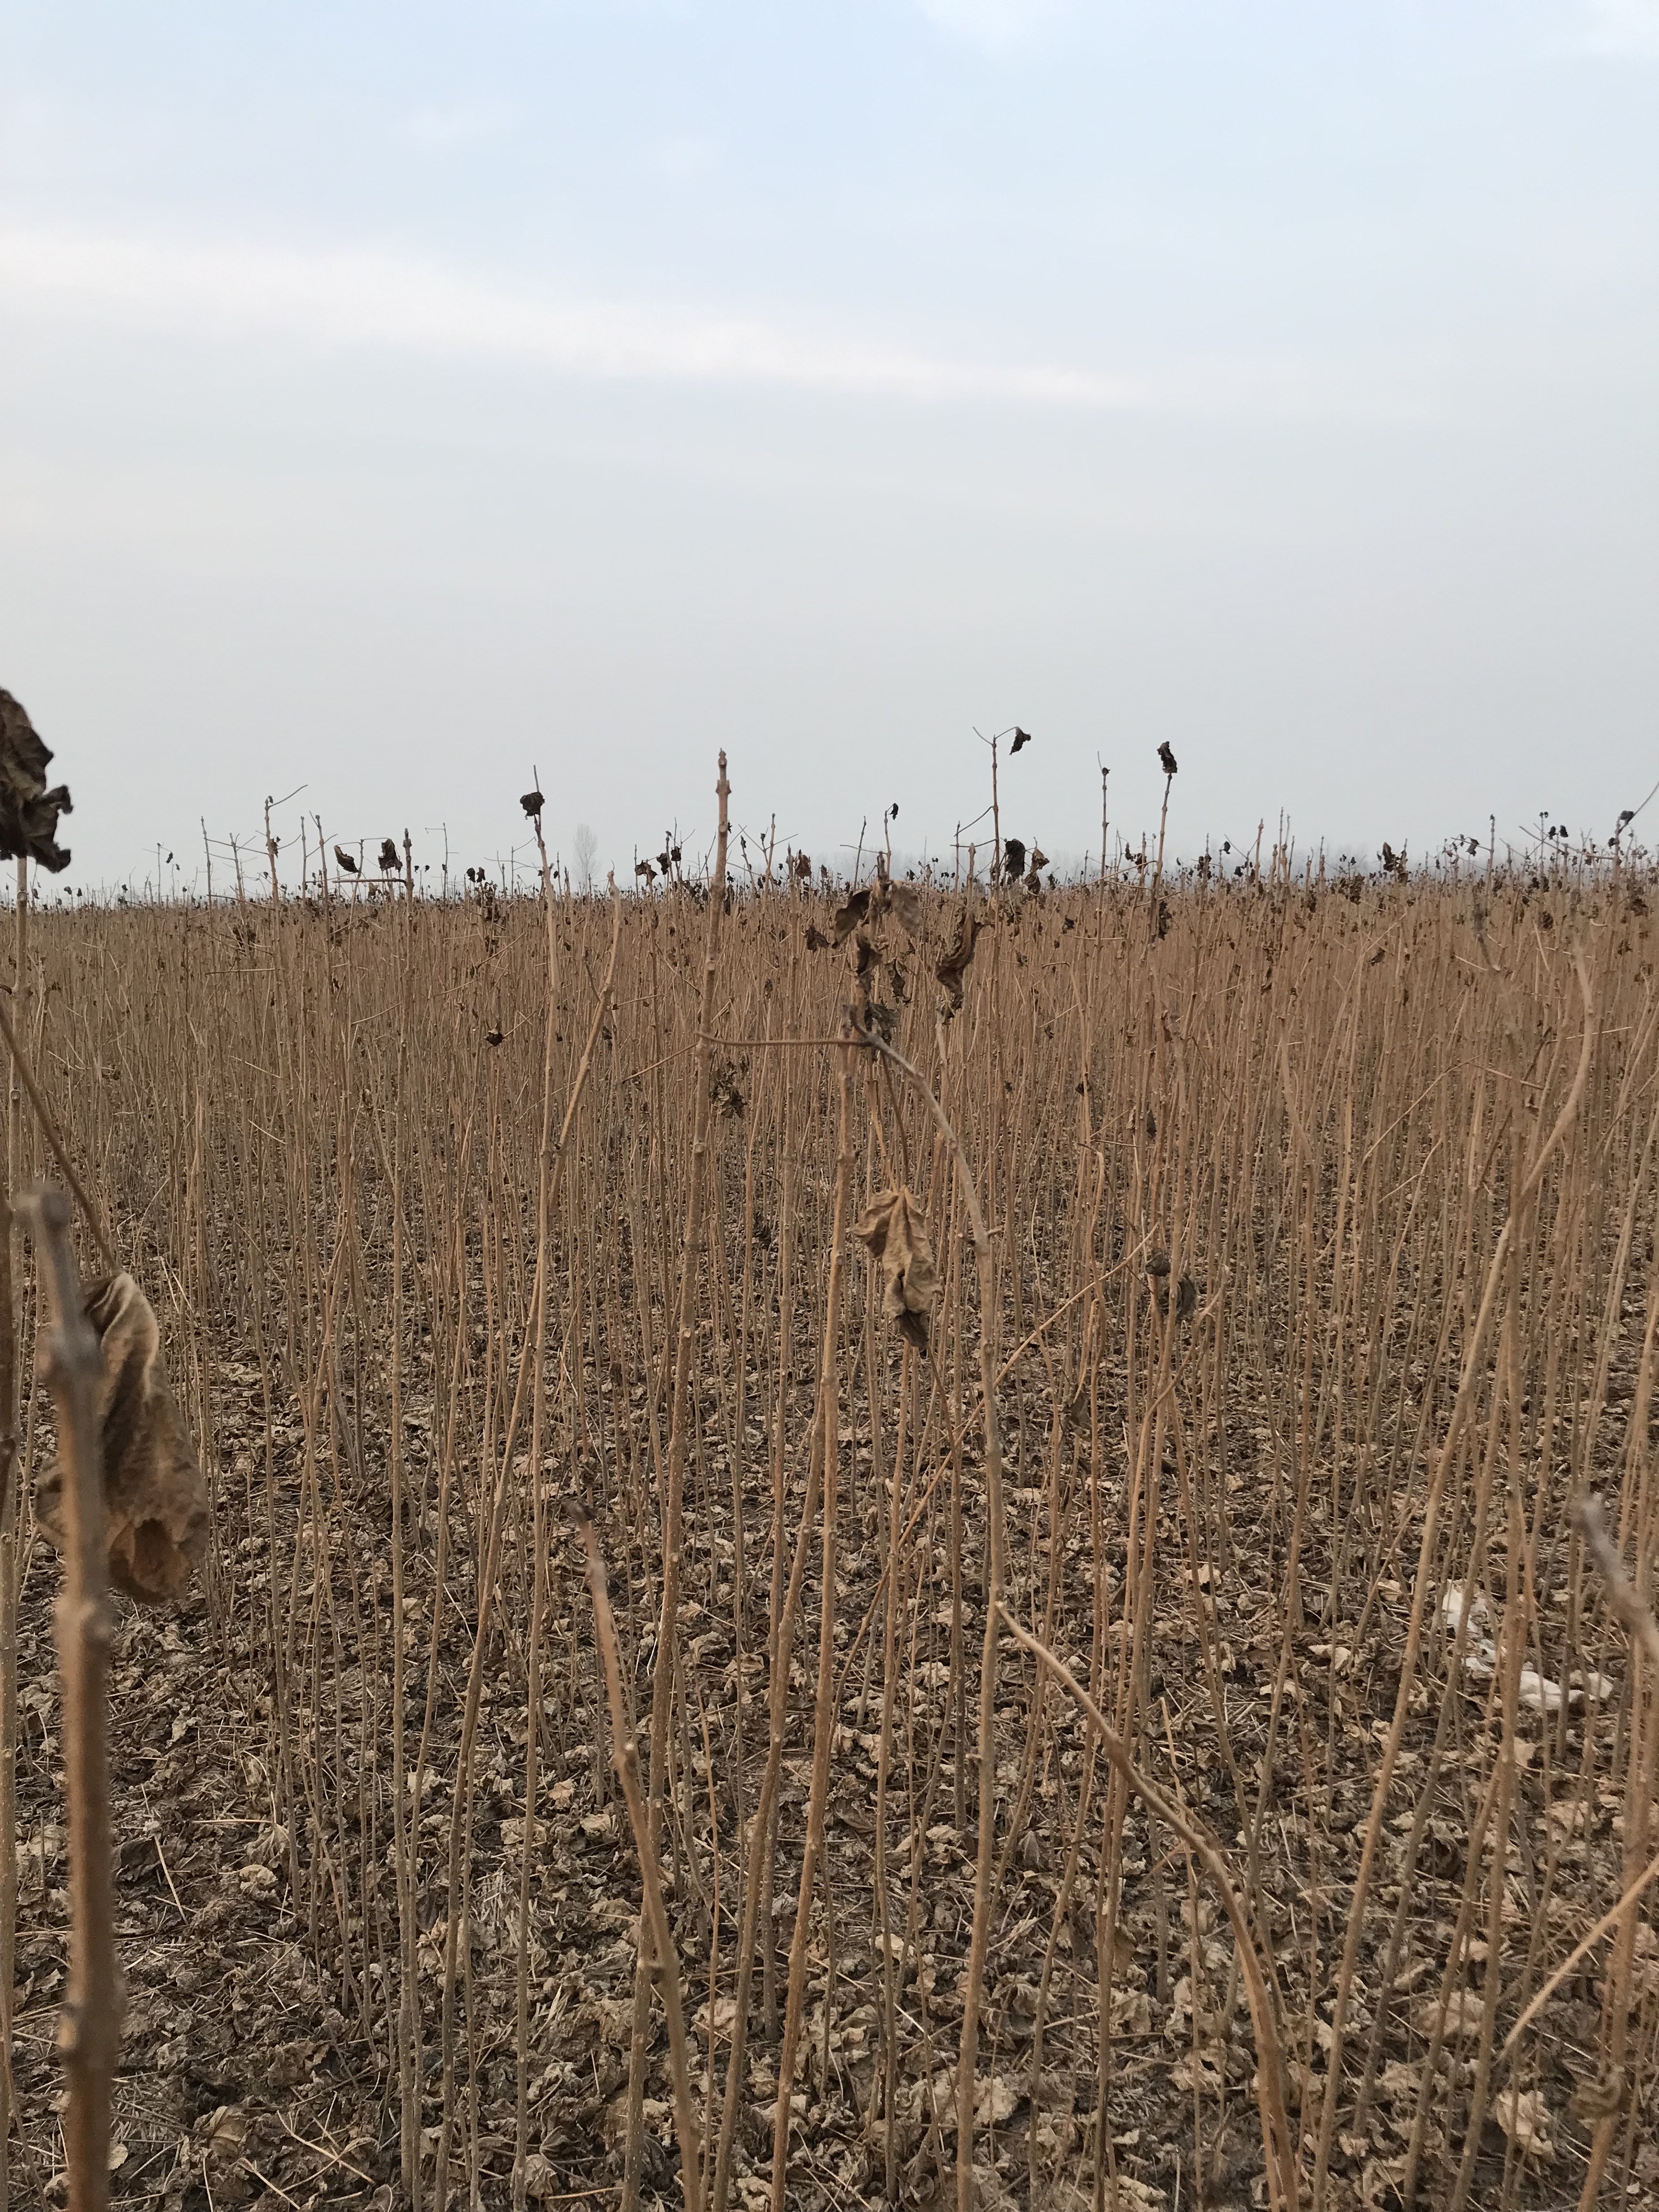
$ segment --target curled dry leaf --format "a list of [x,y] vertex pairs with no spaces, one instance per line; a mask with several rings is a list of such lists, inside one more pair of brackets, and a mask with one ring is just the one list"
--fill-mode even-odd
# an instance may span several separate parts
[[1579,2082],[1569,2099],[1569,2109],[1574,2118],[1582,2122],[1594,2122],[1616,2115],[1624,2106],[1628,2080],[1622,2067],[1614,2065],[1605,2068],[1595,2077]]
[[841,945],[865,919],[870,906],[871,894],[868,889],[860,889],[851,892],[844,903],[835,911],[832,920],[835,943]]
[[394,840],[389,836],[383,839],[379,855],[378,864],[382,872],[388,874],[396,872],[400,864],[398,849]]
[[1550,2136],[1551,2118],[1541,2092],[1536,2088],[1523,2092],[1515,2087],[1497,2097],[1492,2109],[1502,2130],[1524,2155],[1548,2162],[1554,2160],[1556,2148]]
[[951,943],[936,966],[936,976],[950,995],[949,1013],[959,1011],[963,1004],[963,978],[972,958],[980,924],[965,903],[958,916],[956,930]]
[[333,849],[337,865],[342,871],[354,876],[359,873],[359,861],[339,845],[336,844]]
[[[1486,2002],[1481,1991],[1467,1988],[1453,1988],[1446,2001],[1443,2033],[1449,2040],[1474,2040],[1480,2035]],[[1442,2023],[1439,1997],[1431,1995],[1425,1998],[1417,2008],[1416,2023],[1420,2033],[1431,2036]]]
[[[166,1375],[156,1316],[131,1276],[124,1272],[94,1283],[86,1293],[86,1315],[100,1340],[101,1364],[95,1399],[103,1456],[109,1577],[114,1586],[141,1602],[161,1603],[179,1597],[205,1551],[209,1531],[209,1497],[196,1449]],[[63,1471],[55,1462],[37,1487],[37,1510],[41,1524],[55,1544],[62,1546]]]
[[63,785],[47,789],[44,775],[52,755],[34,730],[26,710],[10,693],[0,689],[0,858],[30,857],[52,872],[60,872],[69,865],[71,854],[55,842],[59,814],[73,811],[69,790]]
[[928,1319],[937,1283],[935,1265],[920,1204],[908,1188],[889,1188],[876,1194],[854,1225],[853,1234],[865,1243],[883,1273],[883,1313],[897,1322],[902,1335],[926,1358],[928,1346]]
[[886,903],[914,942],[921,937],[923,922],[923,910],[921,897],[914,887],[907,884],[896,883],[889,885]]

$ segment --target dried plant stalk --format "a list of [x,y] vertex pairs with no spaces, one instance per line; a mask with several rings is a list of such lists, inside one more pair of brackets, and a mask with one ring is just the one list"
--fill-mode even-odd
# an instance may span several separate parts
[[1296,2212],[1299,2199],[1294,2146],[1286,2116],[1284,2069],[1268,1978],[1258,1934],[1220,1850],[1176,1800],[1152,1782],[1132,1759],[1127,1747],[1094,1700],[1054,1653],[1025,1631],[1003,1606],[1000,1617],[1016,1641],[1048,1670],[1085,1713],[1126,1786],[1139,1796],[1150,1812],[1167,1824],[1206,1870],[1218,1892],[1234,1933],[1257,2041],[1259,2104],[1271,2203],[1286,2212]]
[[680,2148],[683,2197],[686,2212],[702,2212],[701,2142],[691,2100],[690,2076],[680,1993],[679,1962],[664,1900],[659,1869],[639,1781],[637,1749],[623,1697],[620,1658],[603,1559],[592,1522],[584,1516],[580,1527],[611,1718],[615,1763],[639,1857],[644,1907],[668,2030],[677,2132]]
[[[663,1577],[653,1688],[647,1808],[652,1849],[659,1837],[669,1759],[669,1727],[678,1653],[684,1482],[692,1412],[689,1383],[695,1328],[695,1292],[702,1236],[706,1159],[712,1110],[713,1024],[720,926],[725,903],[729,796],[726,753],[719,754],[717,844],[709,893],[696,1061],[694,1125],[677,1304],[670,1430],[662,1481]],[[623,2212],[633,2212],[638,2200],[643,2136],[642,2106],[649,1988],[643,1954],[637,1970],[631,2037]]]
[[64,1474],[66,1584],[58,1604],[56,1626],[63,1681],[70,1866],[71,1936],[68,1988],[58,2034],[69,2094],[64,2124],[71,2212],[101,2212],[107,2202],[112,2082],[119,2042],[121,2001],[114,1954],[106,1739],[106,1682],[111,1632],[106,1605],[103,1484],[95,1398],[100,1370],[99,1344],[82,1308],[79,1279],[68,1238],[70,1208],[60,1193],[50,1188],[26,1195],[21,1206],[33,1228],[53,1320],[43,1343],[42,1368],[58,1404]]
[[944,1140],[954,1155],[970,1226],[980,1285],[979,1351],[982,1411],[986,1430],[985,1467],[988,1541],[978,1710],[978,1826],[973,1921],[967,1972],[964,1977],[957,2090],[957,2212],[973,2212],[974,2191],[972,2157],[980,2011],[989,1940],[994,1863],[995,1729],[999,1626],[1005,1574],[1006,1533],[1003,1522],[1001,1437],[995,1398],[994,1326],[995,1285],[989,1239],[971,1169],[956,1132],[921,1072],[873,1032],[865,1030],[859,1040],[880,1053],[919,1087]]
[[775,2108],[770,2202],[773,2212],[782,2212],[787,2175],[793,2070],[804,2002],[813,1881],[823,1842],[833,1717],[836,1552],[839,1452],[836,1371],[843,1246],[850,1169],[848,1071],[843,1053],[838,1083],[838,1147],[824,1327],[818,1382],[814,1451],[823,1474],[819,1660],[814,1711],[812,1762],[806,1830],[793,1937]]

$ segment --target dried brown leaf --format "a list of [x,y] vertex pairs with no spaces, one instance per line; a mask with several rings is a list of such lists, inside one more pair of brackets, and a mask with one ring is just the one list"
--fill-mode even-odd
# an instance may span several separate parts
[[923,908],[920,896],[914,887],[907,884],[897,883],[889,885],[887,903],[913,941],[920,938],[923,925]]
[[[131,1275],[124,1272],[94,1283],[86,1292],[86,1315],[100,1339],[100,1370],[95,1398],[103,1456],[109,1577],[116,1587],[141,1602],[162,1603],[179,1597],[206,1549],[209,1530],[208,1494],[196,1449],[166,1374],[156,1315]],[[62,1468],[55,1462],[37,1487],[37,1510],[41,1524],[54,1542],[62,1546]]]
[[882,1310],[898,1323],[902,1334],[926,1358],[929,1316],[937,1285],[935,1263],[920,1204],[908,1188],[889,1188],[876,1194],[860,1216],[852,1233],[865,1243],[881,1270],[883,1284]]
[[850,892],[845,902],[835,911],[832,920],[835,943],[841,945],[865,919],[870,907],[871,895],[868,888]]
[[73,811],[69,790],[64,785],[47,789],[44,774],[53,755],[37,734],[24,708],[10,693],[0,689],[0,858],[29,857],[51,872],[58,872],[69,865],[71,854],[55,842],[59,814]]
[[950,1012],[959,1011],[963,1002],[963,978],[974,955],[975,944],[981,923],[965,903],[960,913],[952,941],[936,966],[936,976],[950,995]]

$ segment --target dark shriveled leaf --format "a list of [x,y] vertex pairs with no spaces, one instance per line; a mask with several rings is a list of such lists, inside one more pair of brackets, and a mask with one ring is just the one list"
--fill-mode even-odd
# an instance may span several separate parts
[[[333,848],[337,865],[343,872],[354,876],[359,873],[359,861],[337,844]],[[472,872],[469,869],[467,872],[470,879]]]
[[959,1011],[963,1002],[963,978],[973,957],[975,939],[980,927],[979,921],[965,904],[960,913],[952,942],[936,966],[936,977],[949,994],[951,1013]]
[[832,919],[835,943],[841,945],[865,919],[869,908],[871,896],[869,889],[861,889],[850,893],[846,902],[836,910]]
[[11,694],[0,689],[0,857],[32,859],[52,873],[68,866],[71,854],[55,842],[59,814],[73,811],[68,787],[46,787],[44,775],[53,755],[36,733],[24,708]]

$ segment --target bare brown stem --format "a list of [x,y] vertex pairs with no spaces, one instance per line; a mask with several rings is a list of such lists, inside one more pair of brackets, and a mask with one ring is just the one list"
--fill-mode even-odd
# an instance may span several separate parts
[[691,2099],[690,2076],[680,1994],[679,1961],[666,1911],[656,1851],[639,1783],[637,1748],[623,1698],[620,1656],[608,1595],[604,1562],[592,1520],[584,1517],[580,1525],[610,1711],[616,1765],[638,1853],[645,1914],[649,1923],[660,1996],[667,2022],[684,2201],[687,2212],[701,2212],[702,2193],[700,2139]]
[[114,1954],[106,1729],[106,1690],[111,1628],[107,1610],[102,1462],[94,1396],[100,1365],[98,1340],[82,1310],[80,1285],[68,1238],[70,1209],[62,1194],[49,1188],[24,1196],[21,1206],[40,1250],[52,1320],[43,1343],[43,1370],[58,1404],[65,1519],[65,1587],[58,1602],[56,1626],[63,1684],[70,1843],[71,1923],[70,1973],[58,2037],[69,2094],[64,2124],[71,2212],[102,2212],[107,2203],[112,2081],[119,2044],[122,2003]]

